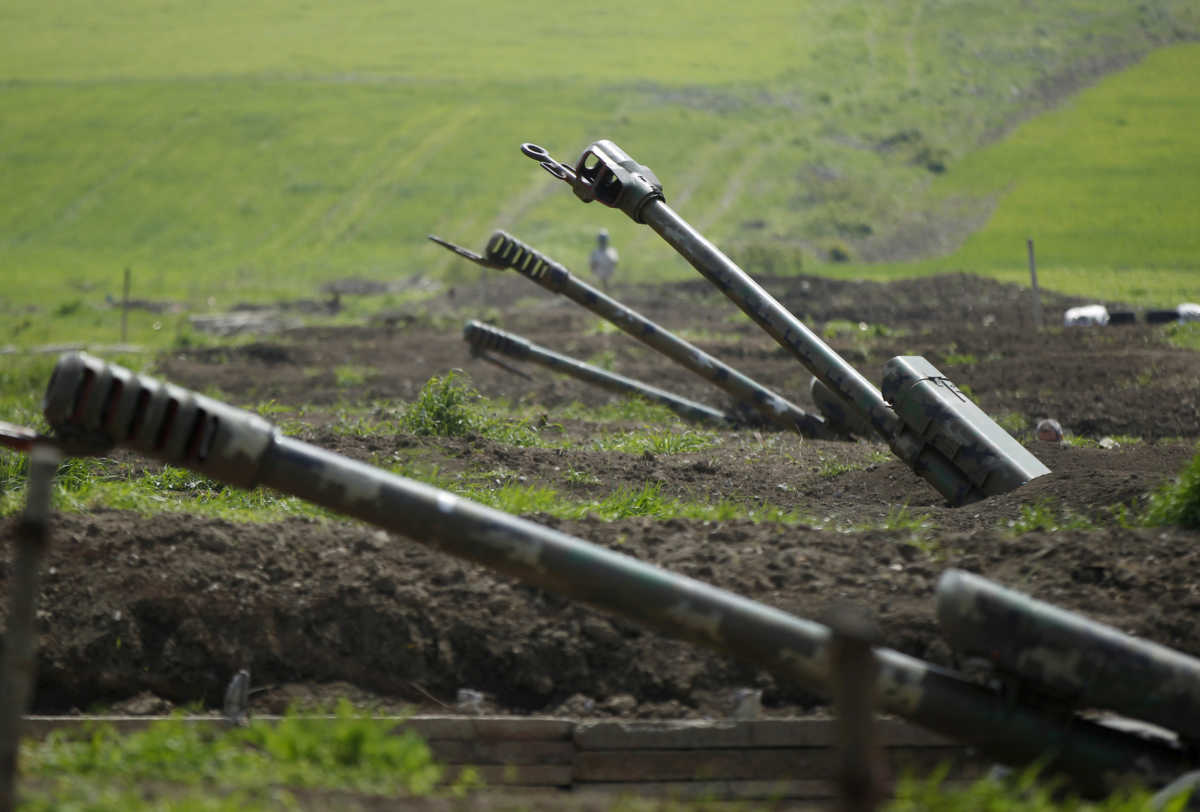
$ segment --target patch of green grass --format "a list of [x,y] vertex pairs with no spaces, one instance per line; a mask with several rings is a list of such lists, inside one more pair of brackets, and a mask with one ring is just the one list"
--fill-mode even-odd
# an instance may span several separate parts
[[602,484],[600,478],[588,472],[577,470],[573,468],[569,468],[565,477],[566,481],[570,484],[578,486],[593,486]]
[[972,365],[977,363],[978,359],[975,355],[968,353],[947,353],[941,360],[942,365],[949,367],[957,366]]
[[[338,789],[389,795],[429,795],[445,773],[423,740],[411,731],[395,731],[395,722],[372,719],[357,712],[343,698],[334,711],[332,719],[316,719],[289,713],[277,723],[253,722],[246,728],[226,729],[187,721],[181,717],[121,736],[110,726],[98,725],[82,732],[54,732],[43,741],[25,742],[21,755],[23,771],[29,777],[57,778],[68,775],[119,790],[132,790],[143,782],[163,782],[210,789],[214,784],[255,802],[270,798],[263,792],[278,787]],[[198,806],[182,808],[225,809],[229,806]]]
[[910,510],[907,504],[891,508],[882,524],[883,529],[897,531],[907,531],[915,535],[923,534],[934,526],[927,516],[915,514]]
[[647,453],[658,454],[677,454],[701,451],[714,447],[722,441],[720,435],[715,432],[690,429],[675,430],[671,428],[660,430],[653,430],[647,427],[640,431],[635,431],[612,433],[601,433],[591,437],[590,446],[598,451],[615,452],[639,455]]
[[588,406],[576,401],[560,409],[557,415],[563,419],[583,420],[602,423],[609,422],[636,422],[646,424],[681,424],[681,418],[666,407],[639,397],[630,396],[604,403],[598,406]]
[[1012,534],[1017,535],[1037,531],[1052,533],[1067,530],[1090,530],[1095,528],[1095,524],[1088,518],[1074,514],[1069,511],[1057,509],[1050,501],[1043,499],[1031,505],[1022,505],[1018,517],[1007,522],[1006,527]]
[[869,463],[859,463],[849,462],[832,457],[828,457],[818,454],[818,465],[815,469],[819,476],[824,479],[832,479],[848,472],[865,469]]
[[1169,342],[1181,348],[1200,351],[1200,322],[1191,322],[1187,323],[1175,323],[1167,325],[1164,329]]
[[1200,453],[1199,451],[1175,479],[1164,484],[1151,494],[1142,518],[1143,523],[1154,526],[1161,525],[1175,525],[1190,529],[1200,529]]
[[1094,438],[1077,435],[1070,433],[1065,433],[1062,442],[1071,447],[1078,447],[1095,448],[1099,447],[1110,448],[1135,445],[1142,443],[1142,438],[1130,435],[1112,435],[1099,438]]
[[406,431],[419,436],[432,436],[455,437],[475,433],[482,422],[481,418],[474,406],[480,396],[464,379],[462,373],[451,371],[444,375],[430,378],[422,388],[415,402],[406,408],[399,421],[399,425]]
[[341,365],[334,368],[334,374],[336,383],[338,387],[351,387],[364,385],[369,375],[374,374],[375,370],[369,367],[363,367],[355,365]]
[[1030,429],[1030,420],[1023,414],[1016,412],[1009,412],[996,416],[994,419],[999,426],[1011,435],[1016,436]]
[[934,193],[952,197],[993,195],[998,203],[986,225],[967,239],[960,249],[940,259],[869,269],[858,266],[837,271],[838,275],[913,276],[940,270],[964,269],[1027,285],[1026,238],[1035,239],[1039,284],[1055,291],[1146,306],[1170,306],[1196,298],[1194,280],[1200,254],[1200,233],[1194,213],[1200,209],[1200,187],[1190,181],[1200,170],[1200,86],[1188,79],[1200,69],[1200,45],[1186,43],[1156,51],[1131,69],[1106,78],[1052,112],[1030,120],[1002,140],[964,158],[933,184]]
[[[1151,794],[1144,789],[1137,788],[1115,792],[1104,800],[1086,801],[1070,795],[1064,796],[1056,782],[1039,782],[1038,767],[1027,769],[1010,780],[982,779],[964,788],[947,788],[944,783],[949,766],[943,765],[925,777],[904,776],[898,784],[894,799],[883,808],[888,812],[1046,812],[1140,812],[1151,808]],[[1182,812],[1187,806],[1188,792],[1167,801],[1161,808],[1162,812]]]

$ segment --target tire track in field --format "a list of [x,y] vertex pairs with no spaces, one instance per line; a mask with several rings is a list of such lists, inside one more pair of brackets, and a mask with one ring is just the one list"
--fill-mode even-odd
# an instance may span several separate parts
[[[97,178],[88,184],[56,213],[40,225],[34,224],[25,229],[15,229],[12,237],[5,241],[10,247],[27,242],[33,237],[50,233],[57,229],[68,227],[88,211],[100,205],[104,192],[115,184],[164,154],[174,146],[179,132],[187,124],[186,120],[176,119],[160,139],[146,144],[121,164],[99,174]],[[153,116],[146,116],[132,129],[139,133],[142,125],[152,120]],[[52,199],[58,196],[49,189],[40,196],[41,200]],[[38,207],[32,203],[25,208],[31,211]]]
[[911,89],[917,86],[918,76],[916,51],[914,45],[914,35],[918,28],[923,7],[923,0],[912,0],[912,13],[904,36],[904,48],[906,56],[906,65],[907,87]]
[[[358,158],[351,162],[351,168],[357,180],[352,188],[331,205],[327,197],[319,195],[305,205],[297,216],[289,224],[267,236],[260,244],[255,256],[260,261],[270,261],[321,227],[322,223],[339,207],[346,198],[355,194],[359,186],[369,181],[377,168],[405,133],[389,137],[382,137],[367,150],[361,150]],[[406,132],[418,127],[424,127],[428,122],[446,114],[447,108],[427,110],[420,118],[409,122]]]
[[694,223],[699,230],[704,231],[712,227],[742,199],[748,182],[762,164],[777,152],[784,139],[778,136],[771,139],[755,139],[757,146],[745,152],[744,158],[728,178],[723,193],[713,206],[695,219]]
[[456,133],[478,116],[476,108],[449,108],[450,116],[442,120],[438,126],[430,128],[415,147],[401,150],[398,157],[395,150],[388,149],[383,159],[359,179],[354,188],[326,213],[320,226],[323,237],[313,253],[318,256],[327,253],[334,244],[345,239],[364,215],[364,211],[380,190],[401,177],[414,163],[425,160],[432,154],[445,147]]

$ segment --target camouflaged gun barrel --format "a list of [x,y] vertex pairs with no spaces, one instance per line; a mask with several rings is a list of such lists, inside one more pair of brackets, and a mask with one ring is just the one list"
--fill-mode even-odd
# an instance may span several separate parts
[[937,589],[937,615],[945,636],[959,651],[980,654],[992,660],[1000,672],[1017,677],[1033,690],[1075,707],[1109,709],[1123,715],[1159,725],[1193,741],[1200,741],[1200,660],[1150,641],[1137,639],[1113,628],[1001,586],[976,575],[958,570],[948,570],[941,576]]
[[[600,140],[584,151],[573,169],[550,158],[543,148],[530,144],[523,145],[521,151],[570,184],[577,197],[622,210],[636,222],[647,224],[831,390],[867,420],[900,458],[955,505],[1010,490],[1050,470],[999,427],[923,359],[894,359],[902,369],[888,371],[892,380],[905,384],[882,394],[839,355],[666,204],[662,185],[652,171],[635,161],[610,140]],[[926,377],[910,381],[904,375],[917,370]]]
[[662,405],[686,420],[711,423],[736,424],[736,418],[708,406],[687,399],[650,385],[597,367],[549,350],[519,336],[471,319],[464,328],[464,338],[476,352],[496,351],[518,360],[529,361],[616,393],[639,396]]
[[628,334],[718,387],[733,399],[745,423],[755,418],[769,424],[793,430],[810,437],[832,439],[838,435],[820,417],[809,413],[757,382],[642,315],[575,277],[565,266],[502,230],[496,230],[489,239],[483,255],[491,267],[510,268],[549,291],[566,297],[613,324]]
[[[259,416],[76,352],[60,359],[47,390],[43,412],[67,454],[120,445],[240,487],[268,486],[395,532],[413,540],[684,640],[704,645],[758,665],[817,694],[829,696],[829,630],[823,626],[553,530],[285,436]],[[1015,765],[1049,757],[1048,771],[1070,775],[1084,792],[1105,792],[1124,776],[1160,785],[1177,776],[1188,764],[1186,756],[1171,746],[1077,720],[1065,725],[1055,716],[1015,704],[956,675],[890,649],[877,649],[879,707],[973,746],[991,758]]]

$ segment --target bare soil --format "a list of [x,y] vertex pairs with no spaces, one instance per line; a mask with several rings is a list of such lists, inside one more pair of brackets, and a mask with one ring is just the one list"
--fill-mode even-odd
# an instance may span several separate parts
[[[504,328],[576,358],[608,357],[618,372],[714,405],[725,406],[721,392],[622,334],[597,330],[598,319],[512,275],[498,275],[427,306],[368,326],[292,330],[248,346],[171,353],[158,360],[160,374],[180,385],[223,392],[233,403],[309,404],[301,438],[359,459],[379,462],[398,452],[439,468],[539,484],[582,499],[657,481],[668,498],[775,506],[812,518],[798,525],[727,521],[530,519],[808,618],[820,618],[832,604],[856,603],[877,618],[886,645],[939,664],[954,664],[934,620],[933,587],[944,568],[965,568],[1145,638],[1200,656],[1200,537],[1192,531],[1124,527],[1118,516],[1186,464],[1200,437],[1200,357],[1166,344],[1159,327],[1031,330],[1028,291],[961,274],[885,285],[796,277],[762,279],[763,284],[818,332],[835,319],[853,323],[830,341],[871,380],[894,354],[924,354],[992,416],[1033,423],[1054,416],[1082,445],[1041,444],[1028,429],[1016,434],[1053,472],[1005,495],[955,509],[879,444],[823,442],[769,430],[716,430],[720,442],[698,453],[634,455],[597,451],[588,440],[601,424],[556,416],[566,404],[600,405],[613,395],[527,365],[528,381],[470,356],[458,332],[463,320],[487,311]],[[483,708],[515,713],[642,717],[722,716],[735,687],[762,687],[766,714],[813,713],[821,700],[748,664],[671,640],[357,522],[298,519],[272,524],[238,524],[194,516],[99,512],[57,515],[43,591],[36,711],[58,712],[102,706],[146,710],[191,703],[215,708],[232,673],[249,667],[256,687],[253,709],[266,712],[343,695],[377,710],[454,708],[460,688],[484,692]],[[345,435],[330,424],[339,404],[394,406],[412,399],[430,376],[461,367],[483,394],[541,409],[548,430],[571,441],[563,449],[519,448],[484,439],[419,438],[403,434]],[[618,287],[615,296],[804,406],[808,404],[808,372],[702,280],[669,286]],[[1048,528],[1013,530],[1034,508],[1055,518]],[[1073,300],[1047,293],[1042,301],[1051,325]],[[923,528],[884,529],[903,510],[926,521]],[[0,547],[0,592],[7,592],[12,545]],[[337,368],[357,369],[363,383],[349,383]]]

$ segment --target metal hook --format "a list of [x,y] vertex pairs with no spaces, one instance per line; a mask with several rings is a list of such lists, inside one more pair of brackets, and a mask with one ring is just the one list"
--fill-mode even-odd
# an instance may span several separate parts
[[427,235],[428,239],[448,249],[463,258],[487,268],[503,270],[507,267],[491,260],[481,255],[443,239],[435,235]]
[[575,169],[570,165],[554,159],[544,147],[530,142],[526,142],[521,145],[521,153],[538,162],[540,166],[555,177],[568,183],[574,183],[576,178]]

